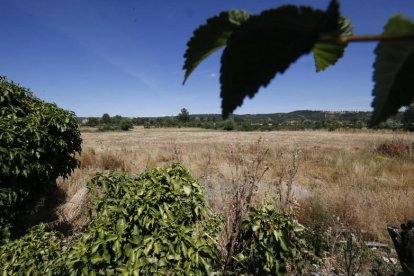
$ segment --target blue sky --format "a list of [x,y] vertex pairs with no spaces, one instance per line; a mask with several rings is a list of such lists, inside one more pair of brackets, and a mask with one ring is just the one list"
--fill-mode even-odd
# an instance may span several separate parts
[[[325,1],[215,0],[194,1],[184,0],[169,1],[115,0],[0,0],[2,35],[0,46],[0,74],[32,90],[39,98],[76,112],[77,116],[100,116],[104,113],[126,116],[151,116],[176,115],[184,106],[192,113],[220,113],[219,76],[221,52],[216,53],[200,65],[183,87],[183,54],[194,29],[205,22],[207,18],[229,9],[244,9],[252,13],[258,13],[262,10],[289,3],[325,9],[329,1]],[[323,110],[371,110],[372,92],[372,71],[374,43],[355,43],[348,47],[344,58],[335,66],[322,73],[315,73],[313,59],[310,55],[301,58],[283,75],[279,76],[265,89],[261,89],[255,98],[245,100],[243,107],[236,109],[236,114],[286,112],[300,109]],[[342,0],[341,10],[353,23],[356,34],[379,34],[388,17],[399,12],[414,19],[414,0]]]

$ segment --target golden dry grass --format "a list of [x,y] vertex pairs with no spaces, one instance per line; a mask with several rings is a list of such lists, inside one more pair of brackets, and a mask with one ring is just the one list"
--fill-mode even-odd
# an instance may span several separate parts
[[[226,132],[197,129],[146,129],[137,127],[128,132],[83,132],[83,151],[79,158],[81,166],[67,181],[59,180],[59,186],[66,192],[69,203],[79,196],[78,191],[84,187],[89,174],[98,171],[118,169],[137,174],[147,168],[162,166],[175,161],[182,162],[200,182],[205,190],[206,197],[212,207],[221,210],[232,179],[233,168],[228,156],[232,150],[242,150],[246,158],[250,158],[256,153],[248,148],[262,137],[265,147],[270,149],[265,163],[269,168],[261,182],[259,196],[260,200],[270,200],[272,195],[269,191],[275,184],[283,171],[290,162],[294,151],[300,150],[300,163],[298,172],[294,180],[294,191],[301,207],[300,220],[305,223],[320,219],[322,215],[314,203],[324,206],[329,215],[340,217],[347,226],[366,231],[371,239],[387,240],[386,226],[399,224],[414,217],[414,159],[413,155],[414,135],[407,133],[377,132],[372,131],[360,132],[340,131],[336,132],[318,131],[235,132]],[[407,153],[395,156],[384,155],[377,151],[380,145],[397,139],[410,147]],[[78,205],[85,200],[77,198]]]

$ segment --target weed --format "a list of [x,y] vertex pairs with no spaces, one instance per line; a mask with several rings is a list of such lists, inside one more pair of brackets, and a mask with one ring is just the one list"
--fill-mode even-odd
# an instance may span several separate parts
[[378,154],[385,156],[392,157],[401,157],[408,156],[410,152],[410,144],[407,142],[401,139],[394,139],[392,140],[383,142],[377,145],[374,151]]
[[242,227],[242,223],[247,213],[253,202],[255,193],[258,191],[258,185],[261,180],[268,169],[265,165],[264,162],[269,150],[264,147],[263,140],[259,139],[257,142],[246,148],[239,145],[229,147],[228,152],[228,160],[232,170],[231,189],[226,206],[224,217],[224,230],[222,234],[221,242],[223,250],[221,250],[222,254],[222,270],[225,270],[234,264],[234,257],[236,252],[240,250],[240,235]]

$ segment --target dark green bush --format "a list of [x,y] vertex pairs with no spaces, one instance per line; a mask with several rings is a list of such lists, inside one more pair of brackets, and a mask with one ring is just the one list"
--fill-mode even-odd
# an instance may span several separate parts
[[289,272],[293,275],[300,272],[303,268],[303,254],[307,253],[305,242],[301,237],[304,228],[294,219],[293,215],[287,213],[270,205],[264,205],[258,208],[252,208],[249,212],[242,225],[241,242],[241,252],[236,256],[241,266],[239,270],[252,275],[284,275]]
[[234,130],[235,128],[235,123],[231,120],[226,120],[228,121],[224,121],[222,125],[223,130],[230,131]]
[[120,126],[121,130],[126,131],[127,131],[133,128],[133,124],[131,120],[129,119],[125,119],[120,122]]
[[185,168],[176,164],[169,167],[150,170],[136,177],[129,176],[123,173],[115,172],[104,174],[97,174],[88,184],[91,193],[100,196],[95,202],[94,217],[87,230],[78,241],[74,243],[69,255],[67,263],[70,270],[73,274],[90,273],[105,274],[138,272],[147,275],[154,274],[169,275],[173,274],[182,275],[207,275],[211,272],[217,256],[217,237],[219,229],[220,220],[206,207],[201,188]]
[[55,186],[55,181],[58,176],[66,177],[79,165],[74,155],[81,150],[81,141],[79,128],[74,114],[58,107],[54,104],[45,103],[34,96],[29,90],[9,81],[4,77],[0,77],[0,201],[0,224],[0,243],[8,238],[10,231],[5,227],[14,225],[15,219],[22,211],[31,209],[36,201],[36,199]]

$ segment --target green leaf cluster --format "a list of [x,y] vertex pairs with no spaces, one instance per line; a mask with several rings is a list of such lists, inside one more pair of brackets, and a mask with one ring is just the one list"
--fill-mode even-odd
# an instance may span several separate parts
[[81,151],[81,144],[80,131],[74,113],[66,111],[53,104],[46,103],[35,97],[29,90],[9,81],[4,77],[0,77],[0,202],[0,223],[0,240],[5,241],[14,231],[6,230],[7,226],[14,225],[15,218],[24,210],[31,209],[37,198],[43,194],[46,190],[54,187],[56,178],[60,176],[66,177],[79,165],[74,154]]
[[67,242],[61,233],[52,231],[50,232],[46,230],[46,227],[43,223],[31,229],[25,236],[10,242],[0,247],[0,266],[2,275],[62,275],[68,273],[65,266],[66,246]]
[[271,205],[264,205],[257,208],[252,208],[243,222],[241,237],[241,252],[236,256],[240,265],[240,269],[251,275],[283,275],[287,273],[287,268],[289,265],[291,270],[294,265],[296,270],[300,272],[303,268],[303,261],[302,256],[307,250],[305,242],[301,237],[304,229],[294,218],[293,214],[287,213]]
[[136,177],[118,172],[103,174],[96,174],[88,184],[91,194],[96,193],[99,197],[94,204],[93,218],[87,230],[78,241],[74,242],[67,259],[67,265],[72,274],[142,274],[147,275],[151,274],[164,275],[176,274],[183,275],[206,275],[211,273],[214,262],[217,257],[217,239],[220,223],[220,219],[207,208],[200,186],[191,176],[187,170],[177,163],[169,167],[149,170]]

